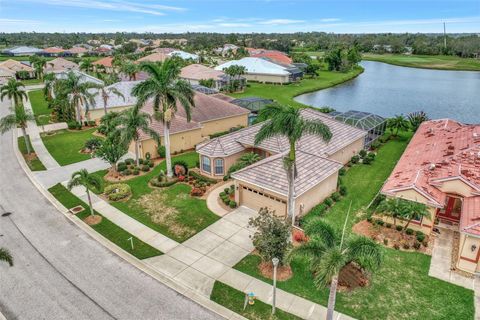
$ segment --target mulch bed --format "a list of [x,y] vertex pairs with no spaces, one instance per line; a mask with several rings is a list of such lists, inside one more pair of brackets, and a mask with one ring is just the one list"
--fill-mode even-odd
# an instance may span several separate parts
[[89,226],[100,224],[102,220],[102,216],[98,215],[90,215],[83,220],[86,224],[91,225]]
[[[293,273],[290,266],[278,266],[277,271],[277,280],[280,281],[285,281],[291,278],[293,274]],[[265,277],[269,279],[273,279],[273,264],[270,262],[261,262],[258,267],[261,274]]]
[[355,289],[360,287],[364,287],[369,285],[369,275],[357,264],[352,262],[347,265],[340,271],[338,283],[338,287],[337,291],[344,292],[351,291]]
[[[431,256],[433,247],[434,237],[430,236],[426,236],[424,243],[427,243],[427,248],[423,243],[418,250],[414,249],[413,244],[417,242],[415,234],[411,235],[407,235],[405,232],[397,231],[393,225],[389,228],[371,223],[366,220],[362,220],[353,226],[352,231],[357,234],[365,236],[372,239],[381,244],[387,247],[403,251],[415,252],[421,252]],[[404,247],[405,243],[409,246],[409,250]]]

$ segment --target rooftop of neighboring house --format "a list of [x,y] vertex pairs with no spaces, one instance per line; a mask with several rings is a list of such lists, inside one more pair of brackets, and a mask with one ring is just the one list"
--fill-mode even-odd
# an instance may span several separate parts
[[71,61],[67,60],[63,58],[57,58],[47,62],[44,68],[44,72],[46,73],[51,72],[61,72],[71,70],[78,70],[79,68],[78,64],[75,63]]
[[15,75],[15,71],[13,71],[7,68],[0,66],[0,77],[4,78],[7,77],[14,77]]
[[85,48],[80,46],[75,46],[69,49],[67,49],[68,52],[72,54],[77,54],[84,53],[88,52],[88,49]]
[[140,58],[135,61],[136,63],[147,62],[162,62],[169,58],[169,56],[168,55],[164,53],[154,52],[144,57]]
[[198,55],[187,52],[180,50],[176,50],[174,51],[169,53],[168,55],[172,57],[175,56],[179,57],[185,60],[191,59],[194,60],[198,60],[199,58],[199,56]]
[[21,54],[23,53],[27,54],[34,53],[38,53],[42,51],[43,50],[35,47],[23,46],[17,46],[15,47],[14,47],[3,50],[4,53],[17,54]]
[[225,77],[225,73],[222,71],[213,69],[203,65],[199,64],[191,64],[181,69],[180,77],[186,79],[197,80],[208,79],[221,80]]
[[100,59],[93,62],[92,65],[101,65],[105,67],[109,67],[109,68],[113,67],[113,57],[112,57],[108,56],[110,57],[105,57]]
[[[287,174],[284,168],[283,158],[289,152],[287,151],[266,158],[232,174],[232,178],[259,186],[265,189],[287,196],[288,184]],[[301,195],[329,177],[343,167],[341,163],[333,160],[300,150],[296,152],[296,160],[297,176],[295,180],[295,198]]]
[[[132,106],[137,103],[137,98],[132,95],[132,91],[135,85],[136,85],[142,81],[121,81],[106,87],[105,91],[108,95],[106,108],[115,108],[119,107]],[[104,108],[104,102],[101,90],[95,89],[88,90],[92,93],[98,92],[94,97],[95,105],[92,109],[97,109]],[[121,96],[111,91],[114,90],[121,94]]]
[[43,53],[55,54],[56,53],[63,53],[65,50],[63,48],[57,47],[47,47],[42,50]]
[[[445,205],[446,194],[438,188],[444,181],[460,180],[471,188],[472,196],[464,198],[464,205],[460,225],[464,227],[473,224],[480,216],[479,199],[472,199],[475,194],[480,192],[480,125],[468,125],[449,119],[425,121],[417,131],[382,189],[383,194],[393,195],[397,192],[407,190],[414,190],[426,197],[431,205],[441,208]],[[466,213],[466,208],[474,210]]]
[[[191,121],[187,122],[185,110],[181,105],[177,105],[177,111],[175,115],[174,120],[171,125],[171,132],[178,132],[190,130],[202,127],[201,123],[237,116],[250,113],[245,109],[225,101],[195,91],[194,100],[195,106],[191,110]],[[152,128],[157,131],[161,135],[163,135],[163,125],[155,120],[152,123]],[[147,113],[153,114],[153,105],[150,101],[143,109]],[[149,139],[149,135],[143,134],[141,139]]]
[[99,85],[104,85],[103,81],[90,75],[78,70],[72,69],[74,70],[71,70],[59,72],[54,73],[57,80],[58,79],[66,79],[68,75],[69,72],[72,72],[76,75],[80,77],[80,81],[81,83],[90,82]]
[[239,60],[235,60],[229,61],[216,67],[215,66],[215,70],[222,70],[233,65],[237,65],[246,67],[247,73],[259,74],[280,75],[287,75],[291,74],[288,67],[283,66],[272,62],[262,58],[251,57],[247,57]]
[[30,66],[28,65],[18,61],[11,59],[9,59],[2,62],[0,62],[0,67],[11,70],[11,71],[16,72],[23,71],[32,72],[35,70]]
[[[306,119],[315,120],[320,120],[329,127],[332,133],[332,139],[328,142],[317,136],[307,135],[300,139],[297,145],[297,149],[307,153],[311,153],[320,157],[328,157],[350,144],[365,136],[367,132],[337,121],[322,113],[312,109],[306,108],[301,111],[302,116]],[[255,136],[261,128],[262,122],[223,136],[215,138],[200,144],[196,147],[197,153],[211,157],[226,157],[245,150],[254,146]],[[290,147],[287,139],[279,136],[268,139],[259,144],[257,147],[272,153],[281,153],[287,151]]]
[[266,58],[275,62],[283,64],[292,64],[293,60],[285,54],[281,52],[277,51],[264,51],[264,52],[253,54],[250,56],[253,57]]

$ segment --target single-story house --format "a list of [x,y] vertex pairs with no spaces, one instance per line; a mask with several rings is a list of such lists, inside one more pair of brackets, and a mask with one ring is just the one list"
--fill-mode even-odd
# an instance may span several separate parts
[[249,55],[252,57],[265,58],[272,61],[273,62],[283,64],[292,64],[293,60],[286,54],[282,52],[274,50],[266,50],[261,52]]
[[[209,140],[198,145],[196,149],[199,154],[200,170],[202,174],[220,180],[228,171],[231,166],[244,154],[248,152],[256,153],[265,159],[232,174],[235,185],[235,195],[237,203],[257,210],[261,207],[269,207],[275,210],[277,215],[285,216],[286,212],[287,190],[287,177],[282,165],[282,159],[290,147],[287,139],[281,136],[268,139],[258,145],[254,144],[255,137],[262,125],[261,123]],[[338,177],[338,170],[363,149],[367,132],[337,121],[318,111],[311,109],[302,109],[302,116],[308,119],[320,120],[328,126],[332,133],[332,138],[328,143],[323,141],[320,137],[311,135],[304,136],[297,144],[297,161],[298,173],[294,198],[297,214],[302,215],[306,213],[336,190]]]
[[100,70],[105,70],[106,73],[110,73],[114,72],[113,61],[114,58],[110,56],[108,56],[103,58],[102,58],[93,62],[92,64],[95,71]]
[[[170,128],[171,153],[194,149],[196,145],[208,139],[211,134],[227,131],[235,128],[248,126],[248,117],[249,111],[245,109],[230,103],[202,93],[196,92],[194,96],[195,107],[191,109],[191,122],[187,121],[185,112],[182,106],[178,105],[178,109],[172,121]],[[152,157],[158,157],[157,148],[157,143],[148,135],[142,132],[140,147],[140,153],[143,158],[148,151]],[[153,120],[151,127],[161,136],[161,143],[163,146],[163,124],[157,120]],[[153,114],[153,108],[152,104],[147,104],[143,110],[148,113]],[[130,147],[131,151],[134,151],[134,143]]]
[[52,72],[56,73],[61,72],[65,72],[71,70],[79,70],[79,65],[72,61],[67,60],[63,58],[59,57],[47,62],[44,68],[44,73],[48,73]]
[[[154,50],[151,51],[154,52],[150,54],[137,60],[136,59],[136,63],[139,63],[147,61],[150,62],[162,62],[171,57],[175,56],[181,58],[185,60],[191,59],[197,62],[199,58],[198,55],[193,54],[186,52],[178,50],[173,50],[172,52],[170,48],[158,48]],[[162,50],[157,50],[157,49],[161,49]]]
[[303,73],[298,68],[288,65],[281,65],[268,60],[267,59],[251,57],[247,57],[239,60],[235,60],[229,61],[216,67],[215,70],[222,70],[233,65],[243,66],[246,70],[246,74],[243,76],[249,81],[254,81],[266,83],[278,83],[280,84],[293,82],[303,78]]
[[199,56],[196,54],[194,54],[180,50],[176,50],[168,54],[171,57],[175,56],[180,58],[184,60],[192,60],[196,62],[200,61],[199,60]]
[[89,82],[93,83],[97,85],[102,86],[104,85],[104,82],[101,80],[88,74],[78,70],[74,69],[70,70],[69,70],[61,72],[56,72],[55,75],[56,79],[66,79],[67,76],[69,72],[73,72],[75,74],[80,77],[80,83]]
[[13,72],[16,74],[23,71],[28,72],[29,76],[29,77],[33,78],[35,75],[35,69],[30,66],[19,61],[18,61],[11,59],[9,59],[2,62],[0,62],[0,68],[7,69]]
[[44,56],[55,57],[62,56],[66,55],[66,50],[62,49],[64,48],[56,47],[47,47],[49,48],[44,48],[39,54]]
[[[206,80],[213,79],[214,83],[213,89],[222,90],[230,81],[230,77],[220,70],[216,70],[200,64],[192,64],[185,67],[181,70],[180,78],[181,78],[189,82],[190,84],[195,85],[199,84],[201,80]],[[245,78],[242,77],[241,80],[245,81]]]
[[136,63],[149,62],[162,62],[169,58],[169,55],[168,55],[164,53],[155,52],[144,57],[140,58],[135,61]]
[[9,79],[14,78],[15,78],[15,72],[11,70],[6,68],[0,67],[0,85],[2,85],[6,83]]
[[[480,125],[466,125],[450,119],[430,120],[421,124],[390,176],[382,188],[381,192],[388,197],[395,197],[425,204],[430,212],[430,217],[412,221],[410,225],[412,229],[420,230],[426,234],[430,234],[434,228],[455,228],[460,234],[460,238],[458,260],[454,262],[459,269],[472,273],[480,271]],[[397,223],[405,224],[405,222],[397,219]],[[382,218],[388,222],[391,218]]]
[[18,46],[3,50],[3,53],[7,55],[14,56],[29,56],[37,54],[41,52],[42,52],[42,50],[38,48],[26,46]]
[[73,56],[77,56],[80,57],[89,52],[90,51],[86,48],[81,46],[75,46],[67,50],[68,54]]

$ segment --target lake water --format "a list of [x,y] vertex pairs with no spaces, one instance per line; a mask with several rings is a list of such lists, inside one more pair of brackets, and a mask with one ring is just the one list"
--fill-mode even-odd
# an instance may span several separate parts
[[415,111],[425,111],[431,119],[444,118],[451,118],[466,123],[480,123],[480,72],[448,71],[400,67],[378,62],[364,61],[360,64],[365,68],[364,72],[356,78],[338,86],[298,96],[294,99],[301,103],[317,107],[328,106],[332,107],[339,111],[357,110],[371,112],[382,116],[389,117],[399,114],[405,114]]

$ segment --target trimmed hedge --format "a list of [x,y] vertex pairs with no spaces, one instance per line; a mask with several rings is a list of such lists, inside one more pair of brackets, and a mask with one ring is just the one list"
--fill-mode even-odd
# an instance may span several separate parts
[[190,171],[189,170],[188,175],[193,177],[197,180],[201,181],[202,182],[213,184],[217,182],[215,179],[212,179],[204,176],[194,171]]
[[110,201],[118,201],[124,199],[128,197],[132,194],[130,186],[127,184],[119,183],[117,184],[112,184],[105,187],[104,192]]

